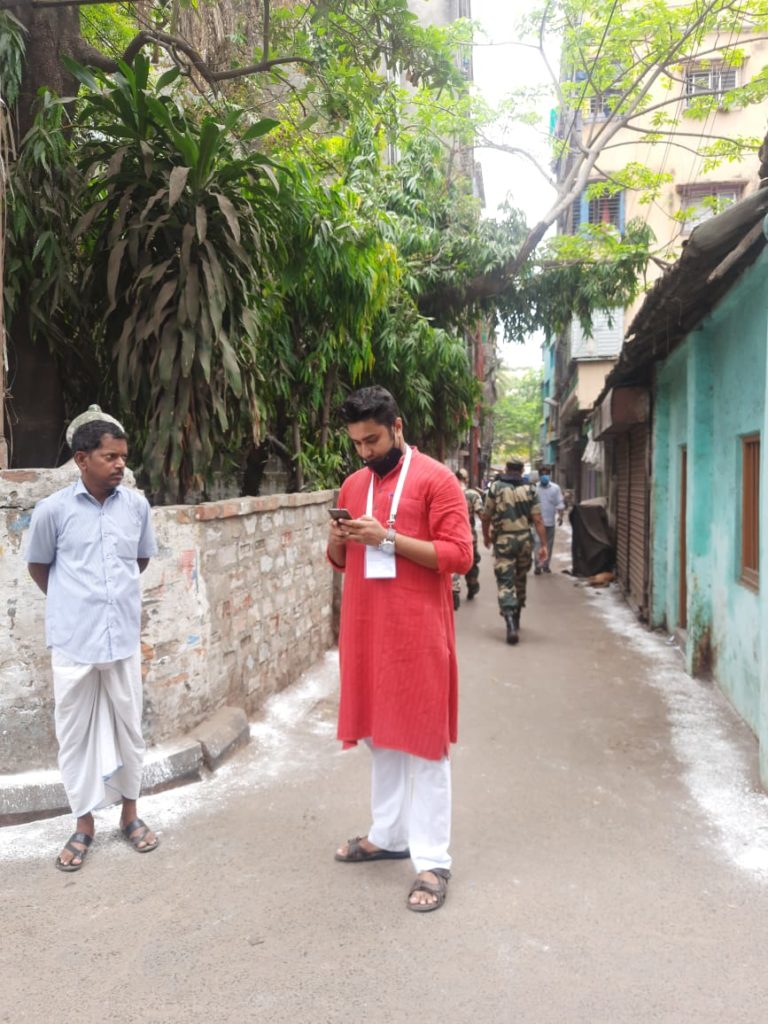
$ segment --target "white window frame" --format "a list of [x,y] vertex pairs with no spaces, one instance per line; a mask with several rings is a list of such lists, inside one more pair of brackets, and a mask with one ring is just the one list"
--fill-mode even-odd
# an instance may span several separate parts
[[683,74],[685,104],[688,108],[699,94],[713,94],[719,103],[725,94],[739,85],[739,68],[718,61],[706,64],[696,63],[688,65]]
[[680,192],[680,206],[681,212],[691,211],[689,216],[686,216],[682,223],[682,233],[686,237],[699,225],[716,215],[716,211],[706,205],[702,205],[702,201],[707,198],[716,198],[720,200],[729,200],[728,205],[738,202],[743,196],[743,186],[736,183],[701,183],[685,187]]

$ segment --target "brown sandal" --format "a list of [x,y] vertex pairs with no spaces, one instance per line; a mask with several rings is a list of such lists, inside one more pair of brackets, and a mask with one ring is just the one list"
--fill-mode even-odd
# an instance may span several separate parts
[[[137,818],[122,828],[121,830],[124,837],[138,853],[145,853],[150,852],[156,849],[159,843],[157,836],[153,843],[147,843],[145,838],[151,831],[141,819]],[[139,845],[144,842],[146,845]]]
[[[67,850],[73,854],[73,859],[67,863],[61,860],[60,855],[56,857],[55,865],[60,871],[71,872],[78,871],[82,866],[85,858],[93,841],[93,836],[82,832],[75,832],[70,837],[63,848]],[[73,845],[75,843],[81,844],[84,848],[79,848]]]
[[[434,883],[422,878],[417,878],[409,891],[407,905],[408,909],[415,912],[429,912],[439,909],[444,904],[447,894],[447,885],[452,873],[446,869],[435,868],[428,870],[437,877],[438,881]],[[436,897],[435,902],[422,904],[410,902],[410,896],[414,893],[420,891],[426,892]]]
[[371,852],[364,849],[361,844],[361,840],[368,837],[358,836],[347,840],[347,854],[335,853],[335,860],[343,862],[360,862],[390,859],[406,859],[410,857],[409,849],[402,851],[393,851],[381,849]]

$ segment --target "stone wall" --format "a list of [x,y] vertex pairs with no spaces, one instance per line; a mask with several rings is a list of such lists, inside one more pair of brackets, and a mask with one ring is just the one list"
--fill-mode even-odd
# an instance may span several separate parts
[[[293,681],[334,643],[333,615],[337,581],[324,556],[331,491],[243,498],[201,504],[152,509],[159,553],[142,576],[143,607],[142,640],[145,702],[144,731],[149,745],[189,731],[219,707],[235,704],[251,715],[268,696]],[[55,765],[50,657],[44,645],[44,598],[29,578],[22,555],[23,540],[35,502],[77,477],[73,463],[56,470],[9,470],[0,472],[0,773],[16,773]]]

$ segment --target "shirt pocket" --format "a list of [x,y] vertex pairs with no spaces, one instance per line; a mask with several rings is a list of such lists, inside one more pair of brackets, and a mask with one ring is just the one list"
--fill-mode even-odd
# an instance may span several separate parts
[[138,546],[141,534],[141,523],[138,517],[131,515],[122,520],[115,528],[115,551],[118,557],[127,561],[135,561],[138,557]]

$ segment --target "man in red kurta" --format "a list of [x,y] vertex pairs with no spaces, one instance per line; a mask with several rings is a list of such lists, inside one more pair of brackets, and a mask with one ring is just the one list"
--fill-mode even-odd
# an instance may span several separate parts
[[401,418],[393,397],[383,388],[376,386],[355,391],[340,408],[348,433],[365,466],[344,481],[338,503],[352,518],[332,520],[327,555],[336,569],[345,573],[339,646],[341,682],[338,735],[346,748],[366,740],[372,752],[372,824],[367,836],[352,839],[335,853],[338,860],[352,862],[411,857],[417,874],[407,905],[415,911],[435,910],[444,903],[451,864],[449,853],[451,805],[449,745],[457,739],[457,670],[451,586],[451,573],[466,573],[473,562],[473,550],[465,497],[452,471],[405,443]]

